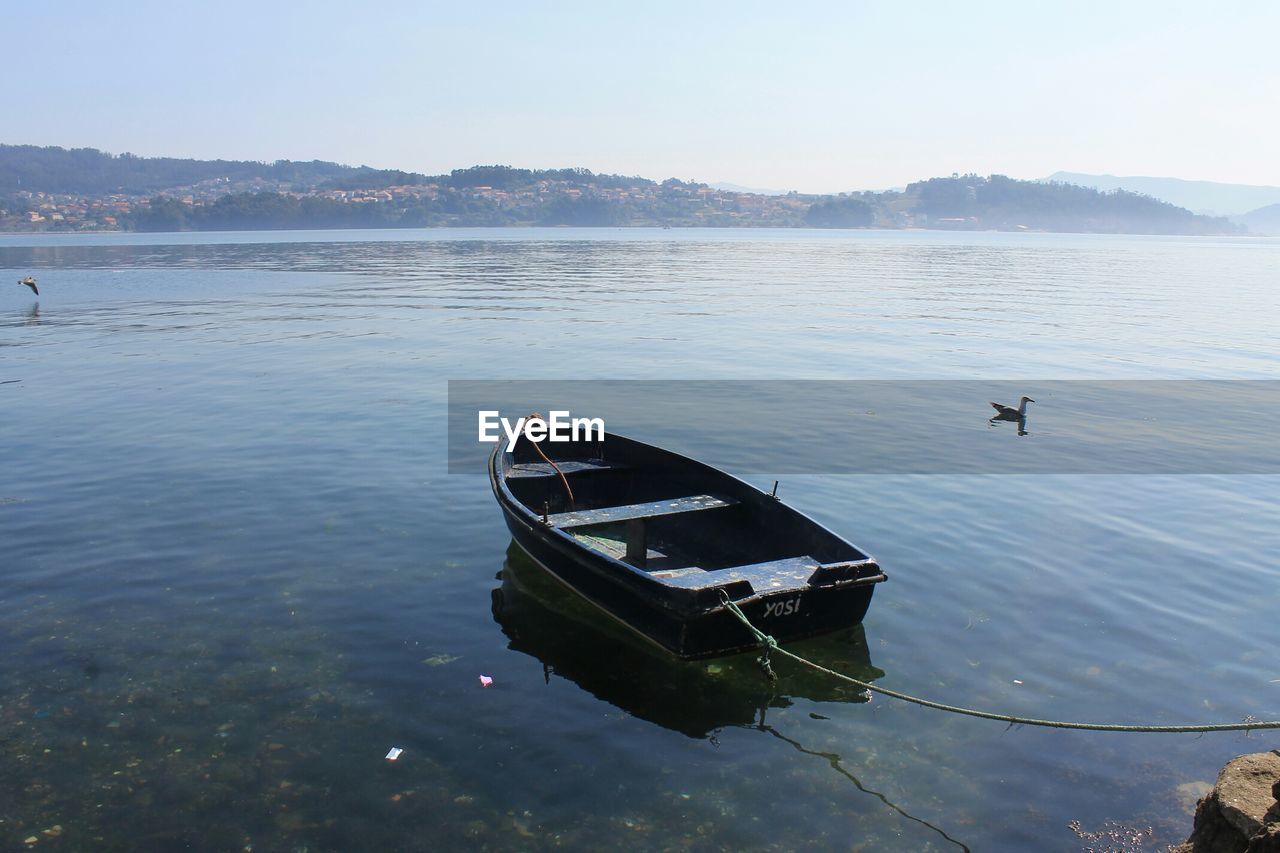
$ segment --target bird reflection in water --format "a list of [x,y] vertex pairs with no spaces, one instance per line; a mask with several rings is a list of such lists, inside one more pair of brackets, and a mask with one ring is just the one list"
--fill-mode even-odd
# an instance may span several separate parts
[[40,309],[39,302],[35,302],[31,307],[27,313],[24,323],[27,325],[37,326],[41,324],[40,317]]

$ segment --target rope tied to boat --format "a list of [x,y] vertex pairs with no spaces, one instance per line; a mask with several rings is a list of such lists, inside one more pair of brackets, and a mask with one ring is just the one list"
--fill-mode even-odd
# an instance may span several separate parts
[[[567,495],[568,503],[568,510],[575,510],[575,498],[566,476],[556,463],[549,458],[542,450],[539,442],[528,439],[539,456],[548,464],[549,464],[558,476]],[[527,420],[535,419],[545,420],[541,414],[536,411],[527,416]]]
[[780,648],[775,638],[757,629],[730,598],[724,589],[719,589],[718,593],[724,606],[734,613],[755,636],[761,647],[762,651],[756,662],[772,685],[777,682],[777,676],[772,668],[770,660],[770,651]]
[[775,638],[757,628],[723,589],[719,590],[722,603],[752,634],[760,644],[763,652],[759,661],[766,670],[771,682],[777,681],[767,660],[771,651],[811,669],[860,688],[869,693],[877,693],[925,707],[957,714],[1005,722],[1011,725],[1024,725],[1064,729],[1117,732],[1156,733],[1199,733],[1280,729],[1280,721],[1259,721],[1249,716],[1239,723],[1176,725],[1105,724],[1038,719],[978,710],[925,699],[865,682],[829,668],[782,648]]

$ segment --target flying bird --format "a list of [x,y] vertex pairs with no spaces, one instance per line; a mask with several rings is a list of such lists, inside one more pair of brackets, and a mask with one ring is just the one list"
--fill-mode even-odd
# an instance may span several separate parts
[[27,275],[25,278],[18,280],[18,284],[28,286],[38,297],[39,293],[34,277]]
[[1016,408],[993,402],[989,403],[998,413],[991,419],[1008,420],[1019,420],[1025,416],[1027,403],[1034,403],[1036,401],[1026,396],[1021,396],[1017,409]]

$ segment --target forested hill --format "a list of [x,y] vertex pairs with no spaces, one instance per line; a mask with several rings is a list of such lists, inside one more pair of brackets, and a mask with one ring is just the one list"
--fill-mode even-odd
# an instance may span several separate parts
[[499,190],[513,190],[542,181],[613,187],[655,184],[644,178],[594,174],[586,169],[521,169],[504,166],[478,166],[433,176],[399,170],[349,166],[332,162],[279,160],[272,162],[184,159],[163,157],[140,157],[129,153],[114,155],[90,148],[71,149],[0,144],[0,194],[8,195],[21,191],[87,196],[118,194],[140,196],[215,183],[234,186],[255,183],[273,184],[281,191],[306,192],[321,190],[377,190],[392,186],[440,184],[459,189],[484,186]]
[[1148,196],[1121,190],[1106,192],[1070,184],[1015,180],[998,174],[987,177],[972,175],[933,179],[909,185],[896,203],[933,227],[977,227],[1000,230],[1035,230],[1069,232],[1183,234],[1229,234],[1239,230],[1224,218],[1202,216]]
[[596,174],[581,168],[532,170],[502,166],[476,166],[437,176],[324,162],[195,160],[112,155],[95,150],[0,144],[0,231],[146,230],[150,231],[540,225],[607,226],[748,226],[846,228],[864,227],[1172,234],[1240,234],[1242,226],[1220,218],[1201,216],[1154,198],[1121,190],[1109,192],[1068,184],[1016,180],[1003,176],[955,175],[912,183],[901,191],[770,195],[714,188],[699,182]]
[[280,182],[307,188],[359,171],[353,167],[322,161],[300,162],[282,160],[271,163],[240,161],[140,157],[130,154],[113,155],[91,148],[68,149],[27,145],[0,145],[0,193],[8,194],[23,190],[86,196],[112,194],[144,195],[172,188],[219,180]]

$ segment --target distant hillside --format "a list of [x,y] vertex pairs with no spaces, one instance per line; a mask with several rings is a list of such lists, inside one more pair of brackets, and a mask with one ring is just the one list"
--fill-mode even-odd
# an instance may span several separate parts
[[1252,232],[1259,235],[1280,236],[1280,204],[1272,204],[1233,218],[1243,224]]
[[908,185],[900,200],[892,203],[927,226],[967,229],[1032,230],[1067,232],[1162,234],[1235,234],[1241,229],[1225,219],[1196,215],[1184,209],[1147,196],[1121,190],[1104,192],[1075,185],[1016,180],[1000,175],[985,177],[971,175],[932,179]]
[[355,171],[352,167],[322,161],[300,162],[281,160],[269,164],[249,161],[203,160],[140,157],[130,154],[113,155],[91,148],[68,149],[27,145],[0,145],[0,193],[7,194],[22,190],[83,195],[102,195],[112,193],[143,195],[171,188],[224,179],[234,182],[261,180],[309,188]]
[[497,166],[475,166],[435,176],[409,172],[358,167],[323,161],[299,161],[279,160],[271,162],[184,159],[161,157],[139,157],[128,153],[115,155],[90,148],[73,149],[0,144],[0,196],[22,191],[91,196],[115,193],[140,196],[215,182],[242,184],[256,181],[280,184],[279,188],[303,192],[315,190],[371,190],[394,186],[439,184],[455,188],[488,187],[504,191],[545,181],[609,187],[652,186],[656,183],[645,178],[595,174],[580,168],[534,170]]
[[1148,195],[1195,212],[1217,215],[1239,215],[1266,205],[1280,203],[1280,187],[1232,184],[1161,177],[1095,175],[1060,171],[1042,180],[1049,182],[1065,183],[1107,191],[1119,189]]
[[147,231],[466,226],[623,226],[885,228],[906,227],[957,230],[1008,230],[1156,234],[1238,234],[1243,227],[1224,219],[1202,216],[1148,196],[1121,190],[1106,192],[1069,184],[1014,180],[1004,176],[955,175],[916,182],[901,190],[815,195],[772,195],[714,188],[697,182],[595,173],[582,168],[532,169],[483,164],[437,176],[324,162],[198,160],[111,155],[96,150],[0,145],[0,231],[142,230]]
[[583,170],[533,171],[489,166],[458,170],[419,191],[399,185],[381,202],[370,196],[356,204],[328,193],[310,194],[248,193],[225,195],[209,203],[187,204],[172,198],[154,199],[123,220],[124,227],[145,230],[288,228],[552,225],[602,226],[673,225],[689,227],[758,225],[851,228],[909,226],[951,230],[1000,230],[1156,234],[1235,234],[1242,228],[1224,219],[1201,216],[1146,196],[1120,191],[1105,193],[1081,187],[973,175],[931,179],[909,185],[904,192],[858,193],[835,196],[747,196],[723,193],[700,184],[669,180],[662,183],[592,174]]

